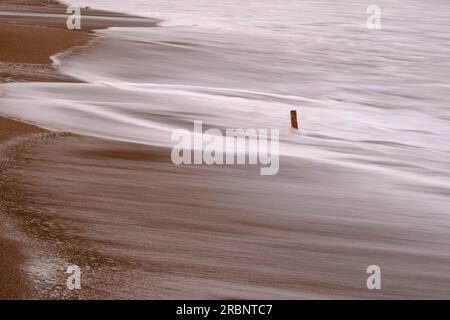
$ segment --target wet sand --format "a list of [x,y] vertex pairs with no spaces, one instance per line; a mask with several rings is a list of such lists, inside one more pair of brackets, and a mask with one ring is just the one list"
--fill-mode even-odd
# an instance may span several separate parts
[[143,18],[98,10],[86,9],[81,9],[82,19],[81,30],[68,30],[66,26],[67,15],[66,11],[67,7],[55,1],[16,1],[1,1],[0,6],[0,35],[2,42],[0,49],[0,82],[36,81],[47,82],[51,81],[60,82],[78,82],[80,81],[61,74],[52,66],[50,56],[85,44],[95,36],[92,30],[118,26],[155,26],[159,20]]
[[88,33],[80,32],[71,32],[61,29],[36,26],[4,24],[0,24],[0,36],[2,39],[2,45],[0,49],[0,61],[5,62],[40,64],[51,64],[50,56],[58,52],[67,50],[75,46],[79,46],[85,44],[89,37]]
[[[69,49],[84,45],[95,36],[91,30],[117,26],[155,26],[157,21],[97,10],[82,9],[82,13],[85,17],[81,31],[70,31],[66,29],[66,6],[54,1],[30,1],[8,0],[0,2],[0,36],[2,43],[0,50],[0,84],[5,82],[36,81],[78,82],[78,80],[59,73],[52,63],[50,56]],[[8,174],[9,169],[18,165],[17,153],[34,140],[45,140],[53,135],[45,130],[32,125],[0,116],[0,190],[0,210],[4,222],[0,227],[0,288],[0,299],[23,299],[39,297],[44,298],[52,297],[36,293],[31,289],[28,272],[24,272],[24,267],[29,259],[23,252],[29,240],[27,236],[21,237],[14,234],[21,234],[9,212],[21,214],[16,207],[12,207],[7,195],[11,195],[11,181]],[[18,205],[22,204],[24,196],[16,193],[14,198]],[[5,94],[0,87],[0,105],[1,97]]]
[[[12,146],[0,154],[8,159],[1,173],[0,195],[3,221],[1,232],[5,237],[0,241],[2,298],[66,299],[187,298],[276,298],[447,298],[450,293],[450,238],[446,208],[437,210],[424,201],[413,201],[419,192],[428,192],[379,174],[368,175],[355,169],[302,160],[281,159],[280,174],[274,177],[261,177],[256,166],[175,166],[170,162],[169,150],[83,137],[45,133]],[[3,139],[11,139],[20,135],[42,133],[38,128],[1,119]],[[73,263],[82,268],[82,291],[67,291],[65,269]],[[366,267],[373,264],[382,266],[382,291],[369,291],[366,287]],[[446,203],[448,196],[437,189],[432,199],[436,203]],[[378,193],[384,193],[383,202],[379,201]],[[47,21],[46,29],[54,27]]]
[[[36,241],[29,247],[46,248],[45,261],[36,256],[28,266],[29,270],[39,270],[38,287],[50,289],[36,292],[54,297],[64,297],[64,267],[71,263],[80,265],[83,276],[83,289],[77,293],[77,298],[88,299],[117,298],[153,299],[202,298],[232,299],[391,298],[446,298],[450,293],[450,263],[448,227],[446,220],[441,219],[445,212],[427,211],[426,207],[410,200],[414,196],[394,189],[395,183],[384,175],[373,175],[362,181],[360,172],[301,160],[282,159],[279,176],[261,177],[256,166],[175,166],[170,161],[169,150],[83,137],[66,136],[54,138],[50,143],[37,143],[23,150],[20,156],[25,162],[9,173],[16,178],[10,189],[25,195],[27,200],[14,206],[22,212],[20,223]],[[366,267],[373,264],[382,266],[382,291],[371,291],[366,288]],[[392,190],[381,204],[374,186],[379,190]],[[436,201],[445,201],[446,195],[436,195]]]
[[[1,236],[0,241],[0,284],[1,288],[0,293],[0,300],[11,299],[21,299],[29,297],[31,289],[24,274],[21,269],[24,264],[26,259],[21,248],[23,248],[21,243],[16,240],[5,237],[6,235],[17,230],[12,230],[7,226],[8,222],[4,218],[2,213],[2,223],[0,226],[0,232]],[[3,170],[0,166],[0,173],[2,180],[0,183],[0,188],[4,186],[3,175]],[[4,205],[0,205],[0,212],[4,211]],[[3,195],[1,195],[0,202],[4,201]]]
[[40,128],[20,122],[0,117],[0,143],[13,139],[21,135],[27,135],[41,133],[45,131]]
[[[29,297],[30,289],[21,269],[25,261],[25,257],[20,249],[23,244],[14,239],[4,237],[5,234],[13,232],[8,225],[9,221],[2,216],[2,224],[0,224],[0,292],[0,299],[19,299]],[[25,136],[35,135],[44,133],[43,129],[16,121],[0,117],[0,189],[7,188],[5,176],[6,171],[10,165],[6,149],[9,148],[4,144],[10,141]],[[5,209],[4,193],[0,193],[0,213]]]

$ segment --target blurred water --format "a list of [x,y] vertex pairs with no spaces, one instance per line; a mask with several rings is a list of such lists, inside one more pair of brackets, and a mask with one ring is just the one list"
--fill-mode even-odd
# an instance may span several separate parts
[[[98,32],[100,37],[93,46],[76,54],[64,54],[53,57],[63,73],[83,80],[88,84],[14,84],[4,87],[7,94],[2,100],[1,112],[49,127],[83,134],[151,145],[170,146],[170,132],[177,127],[192,128],[192,120],[202,120],[209,126],[232,128],[280,128],[282,136],[281,153],[377,171],[445,188],[449,188],[450,112],[448,107],[450,68],[449,5],[444,1],[421,2],[417,1],[378,1],[382,11],[382,30],[370,30],[366,28],[368,1],[285,1],[279,3],[257,0],[242,3],[234,0],[211,3],[203,1],[71,1],[101,8],[139,14],[167,19],[161,28],[115,28]],[[302,136],[293,135],[288,131],[289,109],[299,109]]]
[[[29,169],[16,174],[35,192],[43,211],[62,215],[66,233],[75,219],[83,238],[92,239],[99,250],[141,261],[141,271],[126,289],[141,298],[141,292],[162,297],[192,297],[193,292],[209,297],[247,297],[250,289],[262,296],[313,297],[312,292],[326,296],[361,296],[365,291],[365,266],[374,263],[382,264],[389,288],[380,295],[407,297],[441,297],[448,294],[450,162],[450,83],[450,7],[446,1],[376,1],[382,11],[382,30],[367,30],[366,25],[368,1],[205,1],[70,1],[90,6],[165,19],[159,28],[114,28],[97,32],[100,36],[89,48],[52,57],[62,72],[85,82],[77,84],[55,83],[3,84],[0,112],[55,129],[145,145],[140,147],[88,138],[75,138],[45,145],[27,155]],[[171,146],[170,135],[174,128],[192,128],[194,120],[202,120],[207,127],[232,128],[277,128],[281,130],[281,152],[283,156],[279,175],[264,180],[256,171],[207,166],[180,168],[159,159],[146,146]],[[293,134],[289,129],[289,110],[298,109],[302,134]],[[154,293],[144,286],[155,283],[159,279]]]

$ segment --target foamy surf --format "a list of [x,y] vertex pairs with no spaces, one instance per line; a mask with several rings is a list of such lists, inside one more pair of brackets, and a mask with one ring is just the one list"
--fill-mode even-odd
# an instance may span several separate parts
[[[291,42],[262,35],[260,44],[246,42],[247,36],[223,31],[186,30],[182,28],[115,28],[97,33],[101,36],[85,49],[58,55],[52,58],[61,71],[87,83],[83,84],[15,84],[4,87],[7,94],[3,100],[3,113],[51,128],[92,136],[149,145],[171,147],[170,133],[177,128],[191,129],[194,121],[201,120],[208,126],[222,128],[275,128],[281,131],[281,155],[312,159],[384,172],[396,176],[414,176],[428,180],[431,172],[439,172],[443,178],[433,177],[439,185],[449,176],[449,165],[447,161],[435,160],[445,158],[450,149],[450,134],[442,93],[444,83],[428,86],[426,77],[418,78],[412,70],[395,79],[390,76],[393,63],[386,69],[384,60],[373,60],[374,65],[355,64],[337,74],[333,72],[324,75],[322,66],[313,60],[320,59],[337,66],[345,56],[352,54],[356,60],[366,60],[368,45],[363,43],[352,52],[337,48],[333,57],[322,51],[321,44],[313,51],[291,51]],[[293,135],[289,130],[289,112],[292,108],[298,110],[302,135]],[[436,92],[427,100],[418,95],[418,88],[426,88],[427,92]],[[416,55],[403,57],[414,62]],[[393,59],[402,52],[391,52]],[[358,85],[354,84],[355,77],[361,79]],[[375,66],[379,74],[372,75]],[[389,90],[382,85],[389,82]],[[423,67],[434,68],[433,63]]]

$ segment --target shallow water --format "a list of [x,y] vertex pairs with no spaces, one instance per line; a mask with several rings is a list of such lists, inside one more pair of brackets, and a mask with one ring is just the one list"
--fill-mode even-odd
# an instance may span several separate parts
[[[90,5],[168,19],[161,28],[116,28],[98,32],[100,37],[95,44],[77,54],[57,55],[54,59],[63,73],[87,82],[87,84],[28,84],[3,86],[7,96],[2,99],[1,112],[49,127],[94,136],[158,146],[172,146],[169,133],[180,127],[192,129],[194,120],[202,120],[207,126],[222,128],[281,128],[282,154],[366,169],[447,188],[450,165],[447,159],[450,149],[449,100],[450,54],[448,7],[443,1],[434,1],[424,4],[418,1],[398,2],[380,2],[382,13],[382,30],[368,30],[365,26],[367,5],[357,2],[309,1],[291,1],[275,4],[262,1],[251,1],[243,6],[234,0],[202,6],[199,2],[126,2],[94,1]],[[289,112],[293,107],[300,112],[301,137],[289,133]],[[258,18],[249,19],[249,12]],[[174,12],[182,8],[182,14]]]
[[[162,1],[86,1],[89,5],[167,19],[157,28],[115,28],[97,32],[100,36],[89,48],[53,57],[62,72],[86,82],[74,84],[44,83],[3,85],[0,112],[48,127],[115,141],[111,142],[89,138],[50,144],[29,155],[31,166],[20,173],[25,185],[31,182],[41,206],[76,223],[76,233],[98,252],[136,262],[135,267],[120,267],[128,280],[117,280],[125,286],[116,292],[117,296],[162,297],[283,297],[356,297],[366,294],[364,267],[379,263],[387,272],[385,297],[442,297],[448,295],[450,209],[450,108],[450,66],[449,7],[446,1],[378,1],[382,11],[382,31],[365,28],[367,3],[354,1],[285,1],[281,4],[254,0],[213,3]],[[146,148],[173,146],[169,136],[175,128],[192,128],[194,120],[201,120],[210,128],[280,128],[282,161],[279,175],[265,180],[255,169],[174,167],[167,159],[154,162]],[[302,134],[293,134],[289,129],[289,110],[298,109]],[[54,194],[54,202],[49,202],[42,192]],[[140,288],[132,275],[143,280]],[[252,252],[265,252],[252,258]],[[65,186],[71,190],[62,195]]]
[[[39,283],[36,297],[48,296],[61,298],[70,293],[82,298],[162,298],[271,299],[332,298],[427,298],[446,297],[450,292],[450,236],[446,209],[436,205],[447,203],[448,194],[437,192],[425,199],[421,194],[425,191],[408,185],[398,185],[396,180],[380,175],[362,175],[360,171],[321,164],[313,161],[282,159],[279,175],[269,177],[260,176],[256,166],[173,166],[168,158],[170,150],[97,139],[68,136],[33,145],[23,150],[24,163],[8,172],[16,188],[28,199],[15,205],[22,221],[36,238],[27,246],[29,278]],[[65,267],[76,263],[82,270],[82,291],[71,293],[65,289]],[[382,269],[382,290],[373,292],[366,289],[366,267],[377,263]],[[10,199],[18,194],[9,192]]]

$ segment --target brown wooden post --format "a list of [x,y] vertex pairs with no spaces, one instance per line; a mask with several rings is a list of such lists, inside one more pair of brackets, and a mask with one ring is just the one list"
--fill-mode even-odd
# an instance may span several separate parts
[[292,110],[290,111],[291,119],[291,128],[297,130],[298,130],[297,112],[296,110]]

